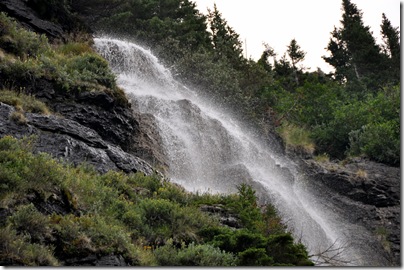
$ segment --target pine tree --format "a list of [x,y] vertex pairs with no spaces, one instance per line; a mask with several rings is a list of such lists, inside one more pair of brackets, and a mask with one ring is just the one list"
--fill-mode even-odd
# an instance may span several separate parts
[[345,82],[352,77],[350,74],[350,60],[351,58],[345,44],[342,39],[341,35],[341,31],[335,27],[331,33],[331,37],[327,47],[328,51],[332,54],[329,57],[325,56],[322,57],[326,62],[335,68],[334,77],[335,80],[341,83]]
[[400,33],[397,27],[392,27],[390,20],[389,21],[384,13],[382,15],[381,33],[383,38],[384,44],[384,52],[388,59],[388,63],[391,79],[395,83],[400,82]]
[[200,47],[211,49],[210,36],[207,30],[207,18],[197,10],[195,3],[191,1],[187,0],[181,0],[178,7],[176,11],[176,15],[174,19],[177,21],[176,35],[180,41],[180,42],[183,47],[187,47],[191,51],[196,51]]
[[226,20],[222,16],[222,15],[217,8],[216,4],[214,4],[214,9],[212,10],[208,9],[208,21],[212,35],[212,42],[217,59],[227,59],[235,68],[240,68],[243,62],[242,44],[239,39],[239,35],[228,25]]
[[260,58],[257,62],[257,64],[261,65],[267,72],[271,72],[273,68],[273,67],[269,60],[269,57],[275,57],[276,55],[274,49],[267,44],[265,43],[263,43],[265,49],[262,54]]
[[364,26],[362,17],[363,13],[358,9],[356,5],[350,2],[350,0],[343,0],[343,6],[345,11],[342,22],[343,27],[341,33],[342,39],[346,41],[347,47],[351,54],[356,76],[359,79],[364,76],[368,76],[378,71],[380,67],[380,49],[377,45],[373,36],[372,35],[368,26]]
[[[362,84],[369,90],[376,90],[380,85],[384,84],[386,80],[381,71],[386,69],[386,63],[385,58],[371,33],[369,26],[365,26],[363,22],[363,13],[349,0],[342,0],[342,7],[343,12],[340,29],[335,28],[327,48],[331,52],[331,57],[323,57],[325,61],[334,66],[336,70],[335,73],[335,78],[340,81],[346,81],[357,86]],[[363,89],[362,87],[353,87],[359,91]]]
[[299,82],[297,72],[298,72],[297,68],[297,64],[302,61],[304,60],[306,54],[297,43],[295,39],[292,39],[290,43],[287,47],[287,53],[292,62],[292,67],[293,67],[296,84],[300,83]]

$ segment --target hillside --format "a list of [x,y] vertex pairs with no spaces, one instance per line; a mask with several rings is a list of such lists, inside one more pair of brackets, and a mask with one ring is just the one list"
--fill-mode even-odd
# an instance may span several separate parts
[[[261,60],[256,62],[242,58],[238,36],[225,22],[216,7],[207,18],[201,15],[191,1],[171,2],[157,12],[154,1],[75,1],[69,6],[65,1],[19,0],[3,0],[0,6],[0,46],[0,183],[2,187],[0,197],[0,265],[123,266],[242,266],[311,265],[318,257],[332,265],[351,263],[332,258],[327,253],[309,254],[306,247],[291,235],[272,204],[262,205],[260,185],[238,184],[236,194],[218,195],[190,193],[165,177],[168,163],[153,116],[136,112],[117,81],[106,60],[94,51],[92,33],[105,33],[132,38],[150,48],[174,70],[176,79],[200,90],[203,95],[226,107],[269,141],[274,141],[276,152],[293,159],[312,180],[309,187],[334,202],[350,222],[366,228],[372,237],[367,240],[378,255],[375,265],[392,266],[400,265],[400,195],[399,82],[395,75],[395,50],[391,51],[390,57],[376,56],[379,66],[387,65],[393,75],[382,80],[363,63],[363,74],[356,79],[346,70],[332,74],[299,70],[286,59],[270,64],[271,50],[267,47]],[[213,21],[224,36],[210,36],[206,30]]]
[[[312,265],[303,245],[294,243],[269,204],[264,212],[257,206],[255,192],[248,186],[240,185],[238,194],[226,195],[192,194],[169,182],[147,162],[137,156],[139,152],[148,152],[139,146],[139,123],[129,110],[129,104],[123,92],[116,86],[114,78],[105,61],[96,54],[86,42],[73,41],[49,43],[47,38],[24,29],[1,12],[2,35],[0,39],[1,70],[0,115],[1,186],[1,238],[0,261],[2,265],[77,265],[117,266],[136,265],[190,265],[199,266],[262,265]],[[36,13],[25,7],[31,17]]]

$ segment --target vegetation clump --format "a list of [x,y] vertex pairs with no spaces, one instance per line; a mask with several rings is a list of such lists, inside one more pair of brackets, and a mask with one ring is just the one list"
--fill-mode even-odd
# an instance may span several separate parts
[[[61,265],[66,263],[66,258],[84,258],[91,254],[104,255],[113,254],[122,256],[129,265],[194,266],[279,265],[313,265],[303,245],[294,243],[292,237],[285,230],[272,206],[267,206],[263,213],[257,205],[255,193],[248,185],[240,185],[238,194],[226,195],[193,194],[174,184],[162,180],[156,176],[146,176],[141,173],[127,175],[115,170],[102,175],[86,164],[76,167],[61,163],[44,153],[36,154],[31,153],[34,138],[26,138],[18,140],[10,136],[6,136],[0,139],[0,206],[10,213],[0,224],[0,262],[4,265]],[[199,206],[208,204],[220,204],[240,218],[243,228],[235,230],[220,224],[217,218],[201,211]],[[46,202],[55,201],[64,206],[64,212],[53,211],[43,206]]]
[[15,91],[7,90],[0,90],[0,102],[10,105],[14,106],[18,111],[24,112],[41,113],[39,114],[50,115],[50,110],[45,103],[42,102],[32,96],[27,95],[23,93],[19,93]]
[[107,93],[114,97],[117,103],[121,105],[129,104],[123,92],[116,84],[115,76],[109,68],[107,61],[97,54],[91,47],[89,42],[81,41],[83,42],[72,41],[58,45],[49,43],[47,37],[24,29],[4,13],[0,13],[0,24],[2,27],[0,34],[0,53],[2,60],[0,63],[0,87],[18,92],[29,94],[35,94],[36,90],[36,84],[42,80],[46,80],[52,83],[56,90],[74,93],[85,91],[98,91]]

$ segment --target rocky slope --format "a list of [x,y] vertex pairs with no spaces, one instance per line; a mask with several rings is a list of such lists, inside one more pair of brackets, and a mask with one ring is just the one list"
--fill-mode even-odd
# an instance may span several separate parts
[[380,264],[388,266],[396,266],[401,264],[401,243],[400,239],[401,231],[401,175],[400,168],[392,167],[382,164],[370,161],[363,158],[354,158],[345,162],[319,161],[309,158],[304,159],[297,156],[291,157],[296,160],[301,166],[302,170],[309,180],[309,188],[319,193],[319,197],[324,197],[335,206],[332,210],[339,212],[348,222],[362,226],[368,230],[370,239],[361,239],[361,236],[353,234],[352,241],[367,243],[374,250],[380,255]]

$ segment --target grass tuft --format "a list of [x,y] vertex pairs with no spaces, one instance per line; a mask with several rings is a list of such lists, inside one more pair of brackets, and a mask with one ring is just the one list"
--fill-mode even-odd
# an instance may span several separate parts
[[303,128],[293,124],[284,124],[277,129],[280,135],[284,141],[287,149],[294,150],[302,150],[306,153],[313,154],[315,150],[315,146],[310,136],[310,132]]

